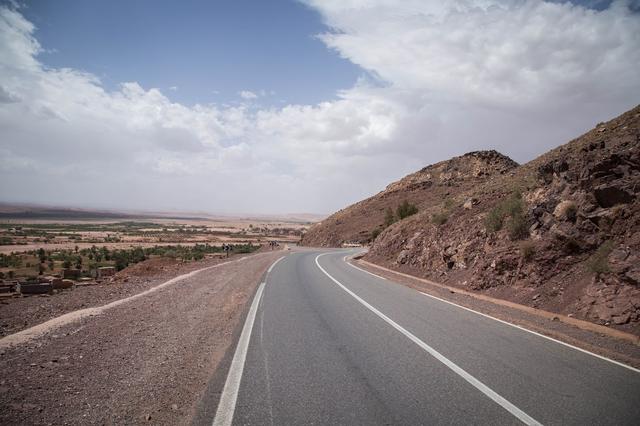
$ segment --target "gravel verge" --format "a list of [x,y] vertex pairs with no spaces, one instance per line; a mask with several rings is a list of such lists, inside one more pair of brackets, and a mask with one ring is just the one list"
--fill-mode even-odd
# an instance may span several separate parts
[[[41,337],[11,348],[0,350],[0,424],[189,424],[207,386],[232,342],[234,330],[240,325],[242,314],[263,274],[283,252],[268,252],[254,255],[244,261],[231,263],[193,275],[188,278],[107,310],[97,317],[86,317],[56,329]],[[174,276],[210,265],[198,262],[164,270],[149,282],[139,281],[138,293]],[[114,290],[107,298],[84,299],[84,303],[94,305],[119,299],[124,294]],[[56,306],[60,313],[74,304]],[[133,291],[131,287],[120,291]]]

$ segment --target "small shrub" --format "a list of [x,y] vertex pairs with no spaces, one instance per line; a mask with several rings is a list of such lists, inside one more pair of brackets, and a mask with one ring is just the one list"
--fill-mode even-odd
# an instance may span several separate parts
[[503,215],[513,217],[523,214],[524,208],[524,204],[521,193],[519,191],[515,191],[509,197],[504,200],[501,204]]
[[454,208],[455,207],[455,203],[453,199],[449,198],[446,198],[444,202],[444,209],[446,210],[450,210]]
[[581,251],[581,247],[579,243],[576,239],[572,238],[569,238],[564,241],[563,246],[563,251],[568,254],[576,254],[580,252]]
[[514,240],[528,237],[528,231],[526,219],[524,212],[525,208],[520,191],[514,191],[511,195],[500,202],[488,213],[485,219],[485,227],[490,232],[496,232],[502,229],[505,217],[510,217],[511,221],[509,225],[509,235]]
[[503,224],[503,216],[499,206],[496,206],[488,213],[485,219],[485,225],[486,229],[490,232],[497,232],[502,228]]
[[602,244],[590,258],[587,262],[587,266],[590,271],[598,274],[610,272],[610,269],[608,261],[608,257],[612,250],[614,246],[612,241],[607,241]]
[[448,219],[448,214],[445,212],[440,212],[432,215],[432,223],[437,224],[435,225],[439,226],[445,223]]
[[397,217],[401,220],[412,215],[417,213],[418,212],[418,208],[414,205],[405,200],[398,207],[396,211]]
[[373,241],[376,239],[381,232],[381,231],[379,228],[372,230],[370,240]]
[[524,216],[521,212],[512,217],[508,227],[511,240],[519,240],[527,238],[529,235],[528,225]]
[[395,216],[391,208],[387,208],[386,213],[385,211],[384,226],[385,228],[393,224],[396,220]]
[[520,247],[520,251],[522,258],[526,261],[530,261],[534,257],[536,252],[535,245],[532,243],[523,243]]

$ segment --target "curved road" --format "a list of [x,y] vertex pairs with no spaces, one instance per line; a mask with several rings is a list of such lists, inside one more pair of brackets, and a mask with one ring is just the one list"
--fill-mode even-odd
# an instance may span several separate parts
[[257,294],[235,354],[213,424],[369,424],[479,424],[640,425],[640,372],[449,304],[433,299],[407,287],[390,282],[358,269],[345,261],[345,256],[355,251],[301,251],[292,253],[275,264]]

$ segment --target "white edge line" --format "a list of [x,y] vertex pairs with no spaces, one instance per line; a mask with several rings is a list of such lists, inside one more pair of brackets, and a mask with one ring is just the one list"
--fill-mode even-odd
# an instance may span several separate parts
[[345,259],[345,263],[358,270],[364,272],[377,278],[383,280],[387,281],[387,279],[386,278],[371,272],[363,269],[353,264]]
[[221,395],[213,422],[213,426],[228,426],[232,425],[239,390],[251,335],[257,312],[262,296],[268,275],[272,271],[276,264],[287,256],[283,256],[274,261],[269,268],[265,277],[265,281],[260,284],[252,302],[249,312],[245,321],[237,347],[232,360],[223,391]]
[[492,316],[466,307],[455,303],[421,291],[418,292],[423,295],[440,301],[457,307],[476,314],[496,321],[546,339],[595,357],[604,360],[633,371],[640,374],[640,370],[623,363],[603,356],[570,344],[531,330],[526,328]]
[[215,417],[213,422],[213,426],[230,426],[232,423],[239,389],[251,335],[259,302],[260,302],[265,284],[263,281],[260,285],[254,298],[248,315],[242,330],[241,334],[229,371],[217,409]]
[[190,272],[182,274],[141,292],[124,298],[115,300],[104,305],[72,311],[31,327],[0,338],[0,349],[9,348],[22,344],[45,335],[60,327],[76,322],[83,318],[98,316],[110,309],[130,302],[146,296],[205,271],[242,261],[252,256],[248,255],[237,259],[228,261],[194,270]]
[[[267,274],[271,273],[276,264],[286,257],[286,255],[284,256],[282,256],[275,261],[269,268],[267,271]],[[266,281],[266,276],[265,278],[265,283]]]
[[383,320],[400,332],[421,348],[438,360],[473,386],[524,423],[528,425],[541,425],[541,424],[500,395],[444,356],[398,324],[350,290],[327,272],[319,263],[318,259],[322,256],[329,253],[319,254],[315,259],[315,263],[323,273],[339,286],[345,291]]
[[[416,290],[423,295],[440,301],[474,313],[510,326],[535,335],[576,350],[603,360],[607,361],[640,374],[640,369],[638,369],[618,361],[606,357],[589,351],[543,334],[531,330],[526,328],[492,316],[469,308],[430,294]],[[378,278],[385,280],[388,280],[373,273],[358,267],[347,261],[345,256],[345,262],[351,266]]]

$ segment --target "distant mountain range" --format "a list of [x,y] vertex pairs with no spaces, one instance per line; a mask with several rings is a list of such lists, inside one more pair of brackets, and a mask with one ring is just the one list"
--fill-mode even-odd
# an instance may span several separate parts
[[326,215],[309,214],[305,213],[295,214],[269,215],[242,214],[234,215],[220,215],[203,212],[130,211],[52,206],[22,203],[6,203],[0,202],[0,220],[90,220],[137,220],[164,219],[187,220],[219,220],[223,221],[236,220],[275,221],[310,223],[316,222],[323,219]]

